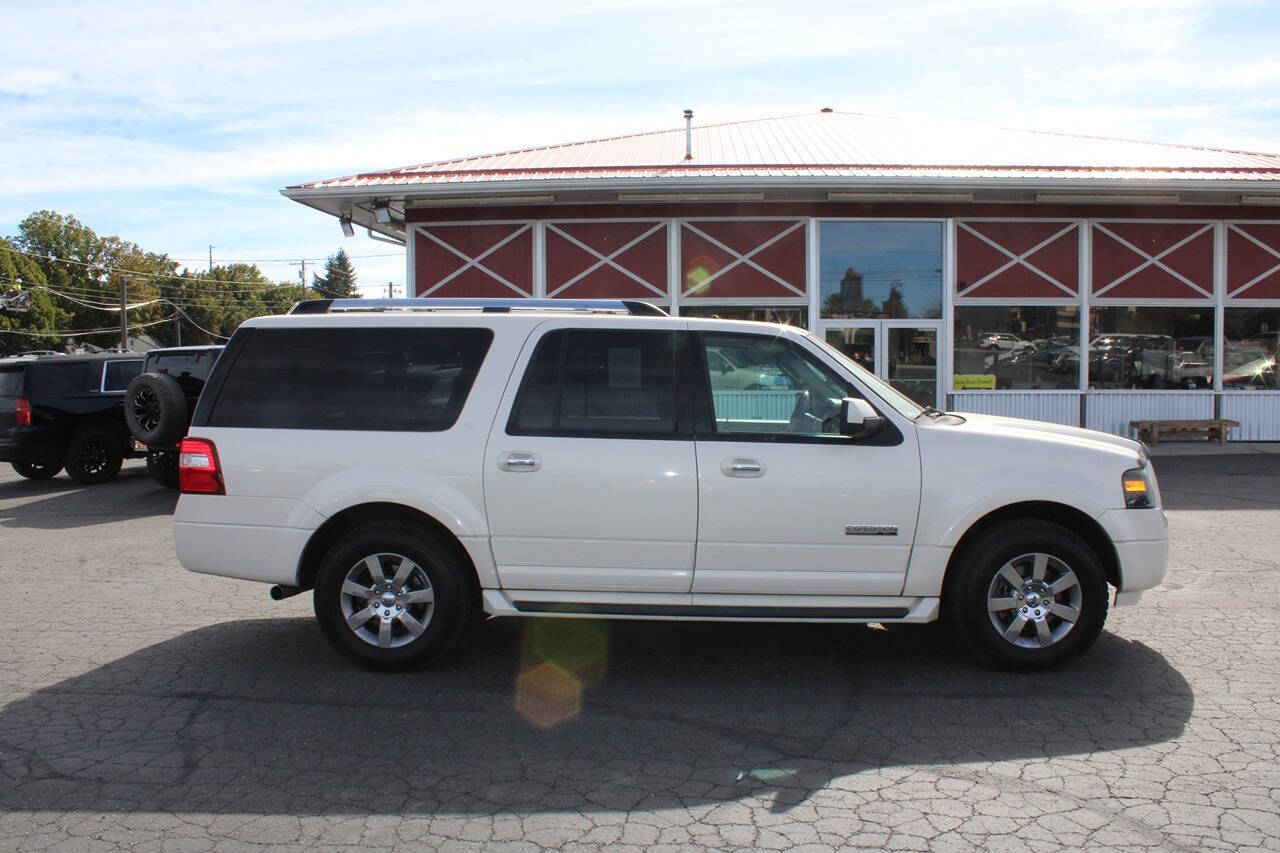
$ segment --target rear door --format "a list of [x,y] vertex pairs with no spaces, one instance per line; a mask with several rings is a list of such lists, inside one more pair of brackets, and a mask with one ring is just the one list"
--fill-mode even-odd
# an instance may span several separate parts
[[506,589],[687,593],[691,585],[697,524],[697,486],[690,404],[679,380],[686,352],[686,323],[675,320],[641,324],[603,319],[585,326],[555,328],[544,324],[529,340],[489,436],[484,469],[485,498],[493,551],[502,585]]

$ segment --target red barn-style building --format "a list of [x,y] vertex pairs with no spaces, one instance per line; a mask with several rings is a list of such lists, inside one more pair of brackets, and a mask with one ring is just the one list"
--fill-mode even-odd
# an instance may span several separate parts
[[1280,155],[850,114],[826,110],[810,114],[682,128],[458,159],[295,185],[282,191],[290,198],[407,245],[409,292],[424,297],[630,298],[648,300],[677,315],[765,319],[806,327],[922,402],[954,410],[1007,414],[1127,434],[1132,418],[1224,418],[1239,420],[1238,440],[1280,440],[1280,404],[1275,365],[1280,322]]

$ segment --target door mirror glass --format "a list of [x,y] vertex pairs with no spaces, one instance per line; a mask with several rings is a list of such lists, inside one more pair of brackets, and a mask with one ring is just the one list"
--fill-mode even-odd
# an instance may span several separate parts
[[884,422],[871,405],[863,399],[847,397],[841,400],[840,413],[840,432],[854,439],[870,438],[883,430]]

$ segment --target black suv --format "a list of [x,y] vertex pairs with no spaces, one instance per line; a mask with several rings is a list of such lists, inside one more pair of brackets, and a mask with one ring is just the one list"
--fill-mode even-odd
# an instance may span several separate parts
[[115,479],[124,458],[142,455],[132,450],[123,414],[123,402],[128,385],[143,369],[143,356],[129,353],[107,353],[91,355],[61,355],[0,360],[0,461],[9,461],[19,474],[30,479],[49,479],[65,468],[71,478],[84,485]]
[[139,445],[145,445],[148,470],[157,482],[169,488],[178,488],[178,442],[187,432],[196,403],[212,368],[222,350],[223,346],[192,346],[151,350],[147,353],[143,371],[130,382],[125,400],[125,417],[129,430]]

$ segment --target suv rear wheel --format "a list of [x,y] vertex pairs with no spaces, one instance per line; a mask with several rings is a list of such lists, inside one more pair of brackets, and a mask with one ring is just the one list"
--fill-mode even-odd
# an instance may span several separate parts
[[355,660],[380,668],[395,668],[434,661],[454,643],[465,624],[469,602],[465,570],[451,548],[437,538],[407,524],[389,522],[364,525],[339,540],[327,554],[318,571],[313,596],[315,614],[325,636],[336,649]]
[[121,436],[116,432],[103,427],[83,427],[72,436],[63,465],[72,479],[81,484],[96,484],[116,478],[123,461],[123,450]]
[[13,461],[11,465],[18,474],[25,478],[33,480],[43,480],[52,478],[63,469],[60,462],[41,460]]
[[965,640],[980,656],[1009,669],[1052,669],[1063,665],[1083,654],[1095,642],[1104,624],[1108,607],[1107,583],[1096,555],[1082,539],[1059,525],[1039,520],[1025,519],[1000,523],[986,530],[958,554],[945,590],[947,611]]

